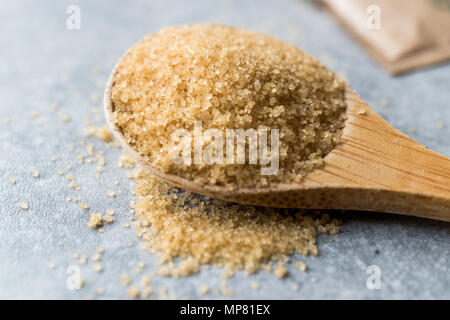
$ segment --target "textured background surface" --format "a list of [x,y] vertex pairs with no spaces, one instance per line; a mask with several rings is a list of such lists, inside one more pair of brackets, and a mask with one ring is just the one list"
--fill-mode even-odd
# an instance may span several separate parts
[[[17,1],[0,3],[0,42],[0,119],[9,118],[10,124],[0,124],[0,298],[50,298],[77,299],[87,295],[98,297],[94,292],[95,287],[105,287],[105,294],[98,298],[127,298],[126,291],[120,284],[119,275],[125,272],[131,274],[135,283],[142,277],[133,275],[132,269],[142,260],[146,265],[142,273],[149,273],[157,266],[154,256],[140,250],[132,228],[124,229],[121,224],[129,219],[128,207],[133,186],[116,163],[120,150],[105,147],[103,143],[93,138],[84,138],[85,116],[98,125],[103,123],[102,115],[97,116],[90,110],[101,105],[95,98],[102,93],[109,71],[124,51],[146,33],[153,32],[166,25],[205,21],[225,23],[266,32],[292,42],[321,59],[334,71],[345,73],[352,87],[379,113],[403,132],[414,131],[411,136],[431,148],[450,157],[450,64],[395,78],[388,75],[346,34],[329,14],[309,1],[291,0],[235,1],[128,1]],[[304,273],[290,267],[290,276],[282,281],[264,271],[247,279],[241,272],[228,281],[234,298],[426,298],[450,298],[449,245],[450,225],[422,219],[372,213],[346,213],[341,234],[333,244],[326,235],[319,238],[320,257],[301,258],[309,264],[309,270]],[[219,287],[221,270],[211,269],[186,279],[177,280],[154,277],[153,287],[165,286],[170,294],[195,298],[200,283],[208,283],[213,291]],[[89,230],[86,225],[89,215],[76,204],[64,201],[67,195],[80,197],[90,205],[91,211],[103,211],[110,206],[116,210],[116,223],[107,227],[104,234]],[[76,154],[86,154],[79,140],[95,144],[97,150],[104,150],[107,163],[104,173],[97,179],[94,164],[78,165]],[[85,266],[72,259],[72,253],[86,254],[91,258],[99,244],[104,246],[103,273],[94,273],[92,258]],[[66,285],[68,266],[78,264],[87,283],[82,290],[69,290]],[[81,9],[81,30],[67,30],[66,25],[66,7],[76,3]],[[366,289],[366,267],[377,264],[381,270],[381,290]],[[56,173],[57,169],[65,169],[65,162],[72,164],[71,171],[82,190],[76,192],[68,186],[67,180]],[[106,188],[122,192],[115,200],[105,196]],[[15,200],[28,202],[30,209],[23,212]],[[250,288],[251,279],[260,283],[259,292]],[[66,123],[59,120],[61,114],[69,114],[71,121]],[[40,179],[31,178],[31,169],[39,170]],[[40,116],[34,119],[30,114],[34,110],[40,110]],[[60,106],[56,112],[49,107],[54,101]],[[290,287],[296,282],[301,289],[295,293]],[[18,179],[15,186],[8,182],[10,176]],[[444,129],[436,127],[439,120],[445,123]],[[47,265],[53,261],[56,266],[52,271]],[[119,185],[113,185],[113,177],[117,177]],[[53,155],[57,157],[56,163],[50,160]],[[206,298],[218,297],[211,293]]]

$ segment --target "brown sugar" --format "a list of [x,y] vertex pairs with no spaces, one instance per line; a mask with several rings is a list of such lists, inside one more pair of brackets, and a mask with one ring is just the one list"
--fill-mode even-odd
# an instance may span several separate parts
[[[339,221],[330,218],[327,214],[314,213],[302,210],[290,210],[240,205],[201,196],[179,189],[157,179],[139,167],[133,174],[137,187],[136,192],[137,200],[133,204],[138,220],[135,224],[137,233],[144,241],[141,248],[154,252],[165,262],[172,264],[175,258],[181,258],[182,262],[178,268],[163,268],[166,275],[185,276],[199,271],[198,264],[210,264],[221,267],[225,267],[229,270],[243,269],[250,273],[262,268],[272,261],[288,261],[287,256],[296,253],[305,255],[317,253],[316,240],[317,236],[322,233],[337,234],[339,229]],[[285,276],[288,270],[282,265],[278,265],[275,273],[281,277]]]
[[[145,37],[132,47],[118,63],[111,92],[111,99],[117,124],[126,141],[144,158],[161,171],[180,176],[200,184],[218,185],[230,187],[266,187],[273,183],[286,183],[301,180],[308,172],[322,165],[323,159],[339,141],[345,118],[345,83],[336,75],[317,60],[293,45],[265,35],[227,26],[207,24],[199,24],[165,28],[158,32]],[[195,121],[201,121],[203,130],[218,129],[224,137],[227,129],[257,130],[266,129],[269,136],[274,129],[279,130],[279,169],[276,174],[261,176],[262,163],[250,164],[248,160],[243,164],[225,162],[181,164],[175,164],[173,160],[178,142],[172,141],[171,136],[178,128],[193,132]],[[207,144],[201,149],[206,153]]]

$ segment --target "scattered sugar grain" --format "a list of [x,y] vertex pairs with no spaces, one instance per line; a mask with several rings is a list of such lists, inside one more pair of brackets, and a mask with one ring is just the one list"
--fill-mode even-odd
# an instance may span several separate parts
[[66,122],[70,121],[70,117],[68,115],[62,114],[64,115],[60,115],[60,119],[62,122]]
[[111,198],[115,198],[116,196],[115,192],[112,190],[107,190],[106,195]]
[[279,278],[285,278],[288,272],[286,268],[282,262],[279,262],[276,267],[274,271],[275,275]]
[[232,292],[227,286],[225,282],[222,282],[220,285],[220,289],[221,291],[225,296],[230,297],[232,296]]
[[230,269],[227,268],[221,275],[222,279],[226,280],[232,277],[233,277],[234,273],[234,271]]
[[131,278],[126,274],[121,274],[120,277],[120,281],[123,286],[129,286],[131,282]]
[[259,290],[259,284],[256,282],[254,281],[253,280],[250,284],[253,289],[255,290]]
[[39,110],[34,110],[32,111],[31,111],[30,115],[35,118],[39,116],[40,114]]
[[94,271],[98,272],[102,272],[103,270],[103,268],[101,264],[95,264],[94,267]]
[[89,227],[94,228],[94,229],[99,227],[103,225],[103,221],[101,213],[92,213],[91,215],[88,223]]
[[307,264],[301,261],[297,261],[295,264],[296,268],[300,270],[301,271],[306,271],[307,269]]
[[89,207],[85,202],[81,202],[80,205],[80,207],[84,210],[88,210],[89,208]]
[[205,284],[203,284],[200,286],[199,293],[200,295],[204,295],[210,292],[210,291],[209,287]]
[[81,255],[80,259],[80,263],[82,264],[86,264],[87,262],[87,255],[83,254],[84,255]]
[[85,147],[85,151],[90,155],[94,155],[94,145],[92,144],[90,144]]
[[146,275],[142,277],[141,281],[141,285],[147,287],[151,285],[151,280],[150,276]]
[[146,299],[150,298],[151,297],[153,293],[153,289],[150,287],[144,287],[141,291],[141,298]]
[[86,135],[89,136],[94,136],[106,142],[110,142],[113,141],[113,137],[107,126],[105,125],[101,127],[96,127],[91,125],[87,131]]
[[95,293],[98,295],[103,295],[105,291],[103,287],[96,287],[95,289]]
[[26,202],[22,202],[20,205],[20,207],[22,210],[27,211],[29,208],[29,206]]

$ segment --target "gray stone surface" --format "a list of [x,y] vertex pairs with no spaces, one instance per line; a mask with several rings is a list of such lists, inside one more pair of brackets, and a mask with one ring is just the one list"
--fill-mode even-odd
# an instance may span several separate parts
[[[98,140],[82,136],[86,126],[83,121],[87,117],[99,125],[104,120],[92,113],[91,108],[100,106],[91,95],[102,94],[108,73],[124,51],[145,34],[167,25],[205,21],[219,22],[267,32],[295,43],[322,60],[335,71],[345,73],[352,87],[379,113],[402,131],[407,132],[413,126],[416,130],[411,136],[431,148],[450,157],[450,64],[444,65],[399,77],[391,77],[341,28],[329,14],[309,1],[282,0],[242,1],[65,1],[17,1],[0,3],[0,119],[10,118],[10,125],[0,124],[0,299],[33,298],[77,299],[89,295],[100,298],[127,298],[126,291],[120,284],[119,275],[127,271],[136,283],[140,278],[131,272],[140,260],[145,262],[144,274],[150,272],[157,266],[155,257],[138,249],[138,241],[132,229],[124,229],[121,224],[129,219],[128,204],[132,197],[133,185],[116,163],[120,150],[106,147]],[[310,268],[305,274],[289,266],[290,276],[282,281],[265,271],[248,278],[239,272],[228,283],[234,298],[278,298],[295,299],[340,298],[375,299],[450,298],[449,246],[449,224],[421,219],[384,214],[355,212],[342,215],[345,222],[340,235],[333,244],[328,236],[319,237],[320,257],[304,257]],[[211,269],[186,279],[153,278],[154,287],[165,286],[170,294],[196,298],[199,284],[206,283],[215,291],[221,281],[221,270]],[[110,206],[116,210],[116,221],[102,235],[85,227],[89,215],[76,204],[65,202],[66,195],[81,197],[90,205],[92,211],[103,211]],[[82,139],[105,151],[107,166],[100,179],[96,179],[95,164],[77,164],[76,155],[86,153],[78,143]],[[84,266],[72,259],[72,253],[86,254],[91,258],[99,244],[105,248],[102,261],[104,272],[94,273],[92,259]],[[67,289],[67,267],[78,264],[87,284],[82,290]],[[81,30],[66,29],[66,9],[71,3],[81,7]],[[366,268],[375,264],[381,269],[381,290],[368,290]],[[76,192],[69,187],[66,179],[56,174],[57,168],[65,169],[65,162],[69,162],[81,190]],[[109,188],[123,193],[115,199],[107,198],[104,191]],[[28,202],[30,209],[23,212],[15,200]],[[66,124],[58,119],[61,114],[68,114],[72,120]],[[96,296],[94,287],[105,287],[105,295]],[[250,288],[250,281],[260,282],[259,292]],[[40,179],[31,178],[31,169],[40,171]],[[57,102],[60,108],[55,112],[50,109],[51,102]],[[29,113],[38,109],[41,115],[34,119]],[[10,176],[18,179],[15,186],[8,182]],[[293,282],[300,286],[298,293],[292,290]],[[439,121],[446,123],[443,129],[436,128]],[[384,108],[380,102],[386,98],[389,104]],[[119,186],[113,184],[112,177],[118,177]],[[47,265],[53,261],[56,266],[52,271]],[[52,156],[58,157],[55,163],[50,160]],[[206,298],[218,298],[213,293]]]

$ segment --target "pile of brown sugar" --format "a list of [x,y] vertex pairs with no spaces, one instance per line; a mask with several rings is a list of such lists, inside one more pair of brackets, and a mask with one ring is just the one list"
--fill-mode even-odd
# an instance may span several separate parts
[[[138,218],[135,223],[137,234],[144,239],[142,248],[155,253],[164,263],[160,274],[168,276],[186,276],[199,271],[202,264],[210,264],[230,270],[242,269],[249,273],[262,269],[274,272],[278,277],[286,276],[286,270],[281,263],[288,261],[291,254],[318,255],[316,243],[317,235],[326,233],[334,235],[338,234],[340,222],[325,213],[300,210],[295,211],[284,209],[267,208],[236,204],[201,196],[179,189],[157,179],[143,169],[137,168],[132,173],[137,186],[136,193],[137,201],[132,205]],[[182,263],[174,263],[175,258],[180,258]]]
[[[223,25],[199,24],[167,28],[145,37],[132,47],[117,65],[111,90],[111,99],[117,123],[127,142],[155,167],[164,172],[177,175],[199,183],[232,187],[265,187],[275,183],[287,183],[301,180],[308,172],[322,165],[323,158],[338,144],[345,119],[345,83],[318,61],[295,46],[265,35]],[[176,147],[171,139],[172,134],[177,128],[193,132],[194,121],[202,121],[202,130],[217,129],[223,132],[227,129],[257,129],[279,130],[279,169],[276,175],[261,176],[261,164],[216,164],[174,164],[173,154]]]

